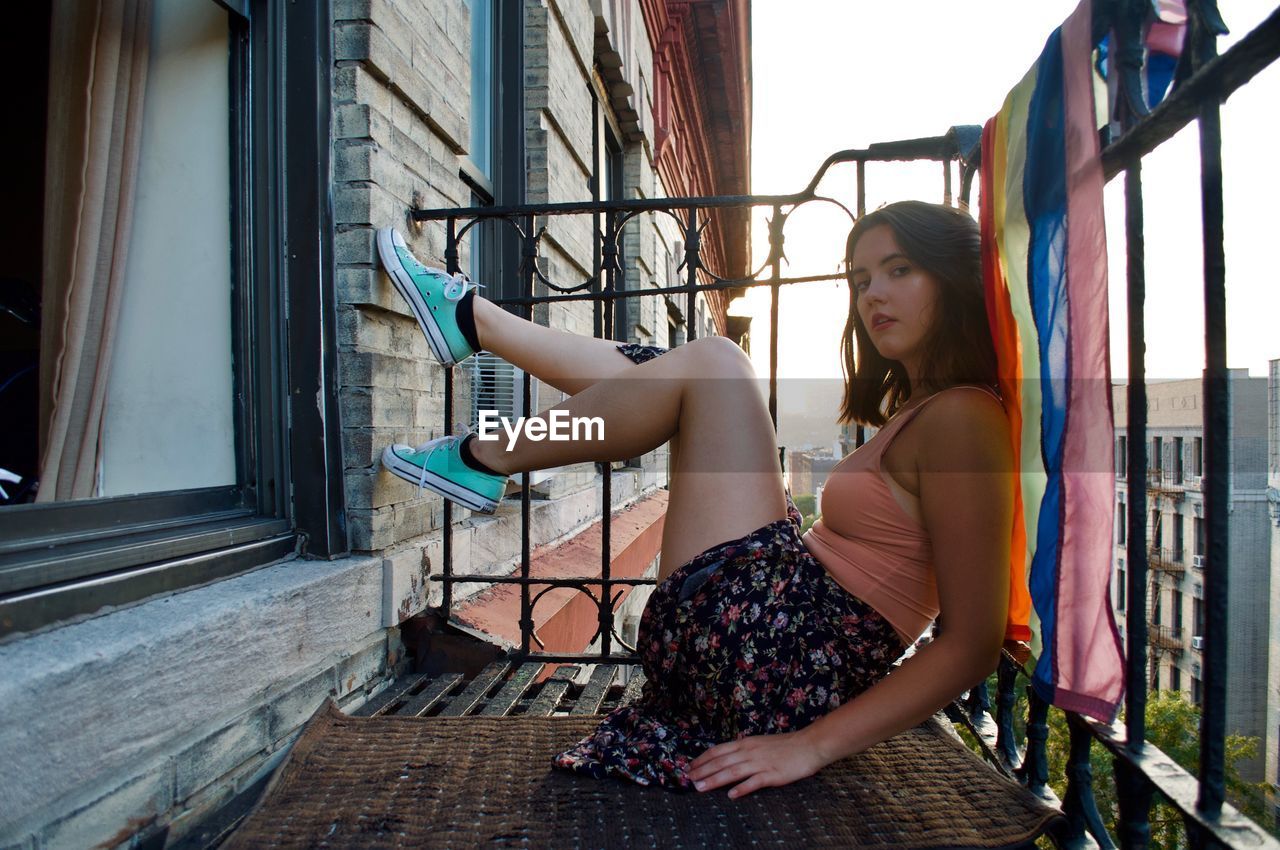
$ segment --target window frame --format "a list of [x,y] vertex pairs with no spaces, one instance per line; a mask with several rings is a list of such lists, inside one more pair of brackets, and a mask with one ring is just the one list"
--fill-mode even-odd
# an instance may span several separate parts
[[[0,520],[0,639],[243,572],[297,553],[330,558],[348,552],[337,397],[336,314],[330,169],[331,129],[332,18],[329,4],[277,4],[264,0],[210,0],[228,12],[229,146],[231,173],[233,405],[236,485],[53,503],[5,506]],[[313,250],[289,251],[291,245],[308,245]]]

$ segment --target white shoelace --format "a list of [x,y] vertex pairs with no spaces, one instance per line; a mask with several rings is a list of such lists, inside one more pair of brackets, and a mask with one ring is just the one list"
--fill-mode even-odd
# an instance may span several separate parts
[[[458,301],[471,289],[478,288],[486,288],[484,284],[475,283],[464,273],[458,272],[451,275],[449,283],[445,284],[443,295],[447,300]],[[407,259],[411,261],[419,273],[426,274],[431,274],[441,271],[426,266],[410,254]]]
[[469,291],[476,288],[485,288],[485,285],[473,282],[464,273],[456,273],[451,278],[450,283],[446,284],[443,291],[444,297],[449,300],[458,301]]
[[[429,461],[436,451],[445,446],[450,444],[447,442],[441,442],[434,445],[423,460],[419,478],[417,496],[421,497],[422,490],[425,489],[425,482],[427,474]],[[425,448],[427,444],[426,443],[414,450],[418,452]]]

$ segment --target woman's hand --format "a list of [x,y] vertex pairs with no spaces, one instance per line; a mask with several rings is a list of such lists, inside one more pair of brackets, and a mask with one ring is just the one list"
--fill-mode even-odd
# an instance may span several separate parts
[[751,736],[711,747],[691,763],[689,775],[698,790],[703,792],[735,783],[728,793],[729,798],[738,798],[761,788],[782,786],[815,773],[826,764],[809,737],[802,732]]

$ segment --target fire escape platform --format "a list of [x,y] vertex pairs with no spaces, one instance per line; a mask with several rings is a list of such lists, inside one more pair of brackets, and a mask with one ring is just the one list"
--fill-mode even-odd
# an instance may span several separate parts
[[837,762],[809,778],[730,801],[724,792],[678,793],[611,778],[600,780],[551,768],[551,758],[590,733],[605,712],[638,694],[639,675],[625,688],[614,681],[618,666],[598,664],[588,671],[586,685],[571,684],[566,666],[539,683],[542,664],[502,662],[491,664],[469,682],[459,674],[405,676],[347,716],[332,701],[317,712],[258,800],[222,847],[410,847],[575,846],[947,848],[1031,848],[1042,833],[1060,839],[1066,818],[1021,786],[999,774],[966,748],[947,723],[936,717],[858,755]]

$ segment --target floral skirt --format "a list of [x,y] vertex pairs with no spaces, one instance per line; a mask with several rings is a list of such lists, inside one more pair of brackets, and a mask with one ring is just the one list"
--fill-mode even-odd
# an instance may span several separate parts
[[[609,713],[592,733],[553,759],[554,766],[600,778],[612,776],[677,790],[693,790],[686,773],[690,763],[712,745],[746,736],[796,731],[851,699],[884,677],[906,649],[889,623],[872,608],[840,587],[800,542],[801,516],[787,493],[787,517],[708,549],[677,569],[656,587],[641,617],[637,646],[646,680],[638,699]],[[635,361],[644,362],[665,350],[650,346],[618,346]]]

